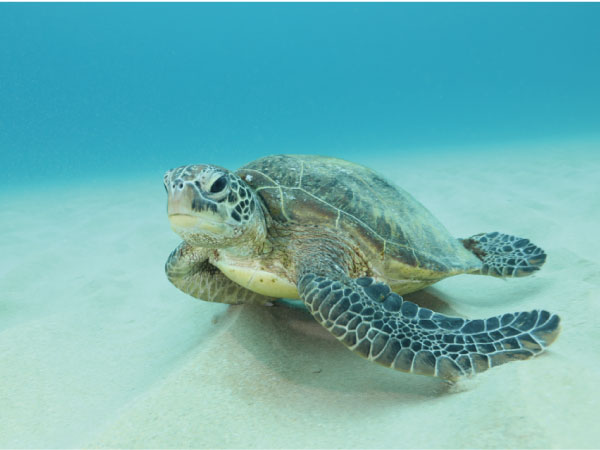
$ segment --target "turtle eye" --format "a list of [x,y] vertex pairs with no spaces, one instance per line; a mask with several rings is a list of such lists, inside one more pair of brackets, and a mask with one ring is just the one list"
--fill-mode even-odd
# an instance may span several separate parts
[[223,175],[217,179],[212,185],[210,189],[211,194],[212,193],[218,193],[220,192],[226,187],[227,183],[227,176]]

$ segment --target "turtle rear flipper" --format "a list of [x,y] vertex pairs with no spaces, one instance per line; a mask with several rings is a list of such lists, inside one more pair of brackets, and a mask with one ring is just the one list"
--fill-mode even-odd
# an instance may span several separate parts
[[540,269],[546,259],[546,253],[527,239],[497,232],[478,234],[462,240],[463,245],[477,256],[484,263],[478,273],[499,277],[520,277],[529,275]]
[[383,283],[377,283],[371,278],[354,279],[332,273],[323,277],[311,272],[300,277],[298,286],[301,297],[314,317],[339,340],[356,353],[379,364],[401,371],[434,376],[449,380],[455,380],[463,376],[481,372],[498,365],[514,360],[526,359],[540,353],[555,340],[559,332],[560,317],[543,310],[502,315],[483,320],[469,320],[443,315],[404,300]]

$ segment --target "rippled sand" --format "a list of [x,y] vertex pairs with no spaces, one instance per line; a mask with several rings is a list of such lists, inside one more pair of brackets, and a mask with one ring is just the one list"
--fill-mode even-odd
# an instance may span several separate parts
[[0,447],[21,447],[368,448],[595,448],[600,440],[598,417],[600,366],[600,238],[600,192],[600,145],[577,143],[534,148],[497,149],[493,157],[470,151],[447,157],[425,156],[375,158],[358,160],[387,175],[426,205],[458,237],[495,230],[527,237],[546,250],[549,260],[534,277],[504,281],[487,277],[463,276],[449,279],[407,298],[438,311],[482,318],[508,311],[544,308],[562,315],[564,331],[547,353],[533,360],[505,364],[452,387],[437,379],[395,372],[354,356],[323,329],[303,310],[284,307],[231,307],[194,300],[171,287],[163,273],[164,261],[179,239],[169,230],[160,170],[155,178],[129,181],[92,180],[88,183],[1,194],[0,227]]

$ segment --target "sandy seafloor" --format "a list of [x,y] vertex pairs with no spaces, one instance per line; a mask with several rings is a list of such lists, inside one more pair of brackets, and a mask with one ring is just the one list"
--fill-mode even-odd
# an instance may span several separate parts
[[98,179],[22,192],[2,191],[0,215],[0,297],[0,447],[337,448],[597,448],[600,444],[599,410],[600,352],[600,192],[600,144],[573,143],[492,149],[485,152],[453,152],[448,156],[364,156],[360,161],[384,173],[419,199],[458,237],[496,230],[529,238],[545,249],[549,257],[542,271],[532,277],[505,281],[488,277],[459,276],[406,298],[440,311],[481,319],[504,312],[543,308],[561,314],[563,333],[547,353],[530,361],[508,363],[451,387],[438,379],[395,372],[355,356],[319,326],[305,311],[283,307],[248,307],[206,303],[190,298],[170,285],[162,272],[165,259],[179,241],[167,224],[162,177],[127,180]]

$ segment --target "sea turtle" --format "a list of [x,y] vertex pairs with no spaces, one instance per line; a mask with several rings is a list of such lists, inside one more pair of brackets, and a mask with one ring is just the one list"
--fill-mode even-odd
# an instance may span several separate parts
[[208,301],[236,304],[267,304],[278,298],[301,299],[315,319],[351,350],[372,361],[402,371],[454,380],[512,360],[526,359],[543,351],[558,335],[560,317],[543,310],[505,314],[483,320],[469,320],[437,313],[405,300],[399,295],[420,289],[447,277],[463,273],[510,277],[526,276],[538,270],[546,258],[545,253],[528,240],[496,232],[478,234],[466,239],[454,239],[440,222],[413,197],[368,168],[336,158],[304,155],[278,155],[261,158],[244,166],[235,172],[213,165],[188,165],[168,171],[163,178],[168,197],[168,215],[172,229],[184,240],[168,257],[165,269],[169,280],[178,288],[189,295]]

